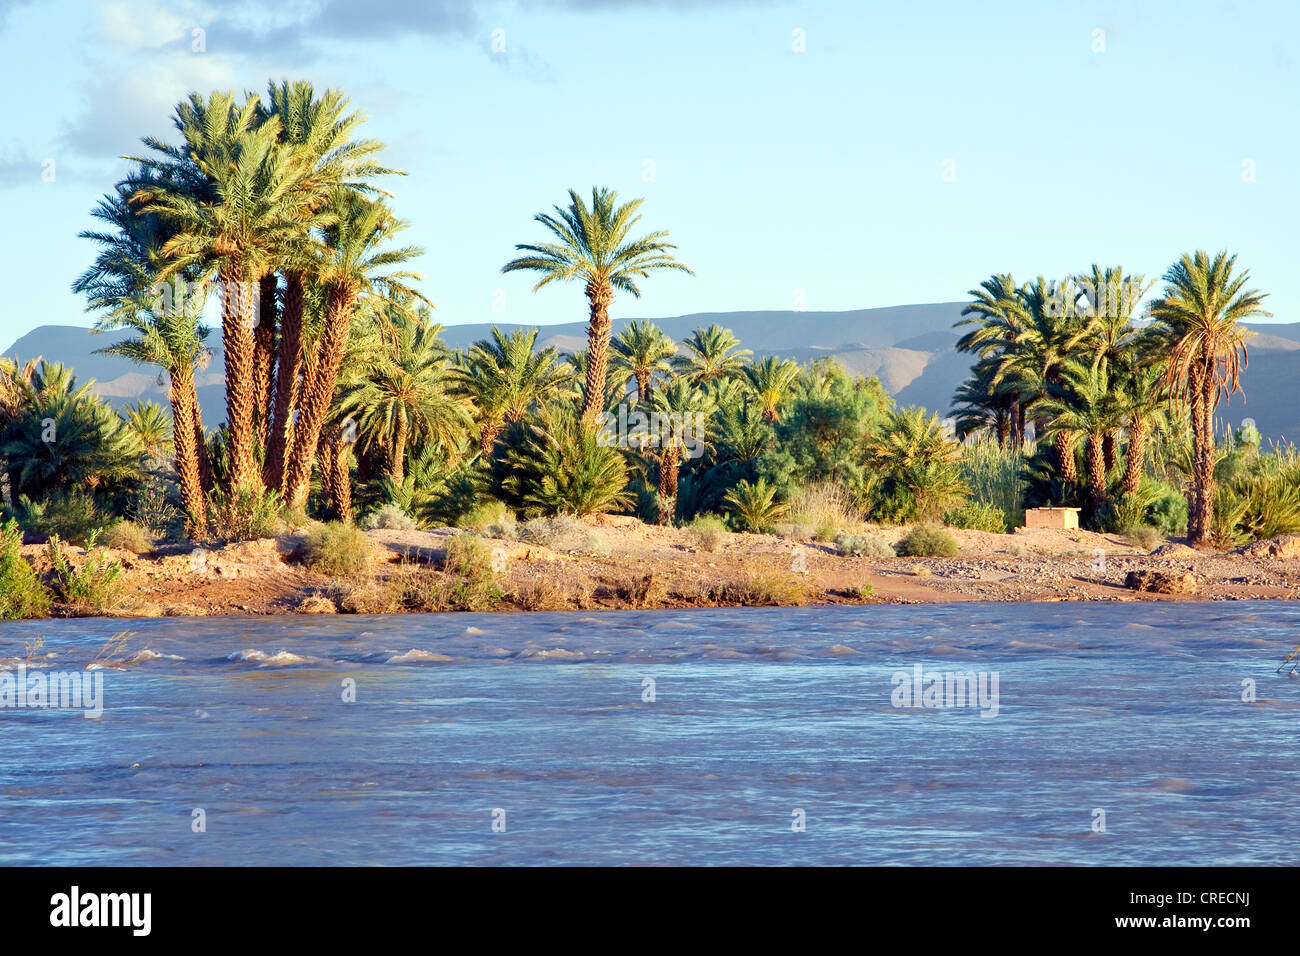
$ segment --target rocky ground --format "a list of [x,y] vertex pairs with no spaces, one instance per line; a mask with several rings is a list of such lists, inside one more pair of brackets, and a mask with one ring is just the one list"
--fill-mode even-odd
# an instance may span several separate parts
[[[956,558],[876,558],[839,556],[832,544],[767,535],[728,534],[711,552],[690,529],[664,528],[618,516],[587,518],[580,533],[550,547],[503,538],[484,538],[495,566],[486,589],[465,591],[459,578],[441,570],[444,548],[456,529],[368,532],[376,558],[373,572],[360,578],[333,578],[306,568],[299,558],[300,535],[226,545],[172,546],[147,555],[113,552],[124,565],[125,603],[113,613],[128,616],[361,612],[452,609],[541,610],[823,603],[915,603],[964,601],[1171,600],[1293,599],[1300,596],[1300,536],[1289,536],[1228,553],[1200,552],[1173,541],[1146,553],[1119,536],[1080,531],[1019,530],[1011,534],[951,530],[961,549]],[[895,544],[907,534],[908,528],[870,528]],[[42,546],[24,548],[39,570],[48,570]]]

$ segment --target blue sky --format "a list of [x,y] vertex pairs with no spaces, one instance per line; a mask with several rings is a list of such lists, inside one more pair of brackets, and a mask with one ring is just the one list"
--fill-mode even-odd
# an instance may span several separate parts
[[144,134],[170,135],[169,107],[190,89],[264,89],[268,78],[303,78],[344,89],[371,116],[367,131],[391,144],[387,160],[410,173],[390,186],[410,240],[427,248],[419,266],[443,324],[490,321],[548,323],[586,319],[581,287],[550,286],[535,295],[526,274],[500,275],[515,243],[542,238],[531,216],[564,199],[566,188],[608,184],[627,198],[644,196],[644,226],[669,229],[696,278],[667,274],[645,282],[641,301],[619,296],[615,317],[752,309],[838,310],[957,299],[993,271],[1059,277],[1100,261],[1156,277],[1184,249],[1234,249],[1280,321],[1300,321],[1295,255],[1300,202],[1296,35],[1300,20],[1294,3],[777,3],[567,0],[519,3],[288,2],[269,14],[254,4],[91,0],[0,0],[0,56],[9,90],[0,135],[0,255],[7,293],[0,308],[0,347],[40,324],[91,322],[68,286],[93,253],[76,235]]

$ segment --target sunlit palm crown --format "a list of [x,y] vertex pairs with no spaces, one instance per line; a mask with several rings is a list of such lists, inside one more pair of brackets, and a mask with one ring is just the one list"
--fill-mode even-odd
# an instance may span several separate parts
[[679,373],[698,383],[716,379],[728,379],[740,376],[753,353],[747,349],[738,349],[740,342],[731,330],[714,324],[705,329],[696,329],[683,343],[687,353],[673,358],[673,367]]
[[691,270],[673,257],[670,251],[677,246],[664,241],[668,231],[655,232],[639,238],[629,239],[630,231],[641,218],[637,211],[644,200],[638,199],[617,206],[617,192],[603,188],[593,188],[590,208],[575,190],[569,190],[570,204],[568,208],[554,207],[554,214],[541,213],[533,217],[552,232],[559,241],[555,243],[517,244],[516,249],[532,254],[513,259],[503,267],[503,272],[526,270],[544,273],[534,290],[556,280],[567,281],[576,278],[641,296],[635,280],[659,269],[673,269],[693,274]]

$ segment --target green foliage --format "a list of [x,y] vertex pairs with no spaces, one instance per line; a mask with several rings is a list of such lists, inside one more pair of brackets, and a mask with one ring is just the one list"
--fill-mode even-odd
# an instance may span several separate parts
[[926,416],[924,409],[910,408],[888,413],[880,429],[868,442],[867,463],[873,470],[872,483],[867,489],[873,515],[881,520],[901,522],[917,519],[934,520],[960,501],[969,491],[961,476],[961,445],[949,438],[937,415]]
[[304,564],[317,572],[335,577],[357,576],[368,571],[373,561],[373,548],[365,532],[356,526],[339,522],[331,522],[311,528],[301,545],[301,553]]
[[895,557],[896,553],[893,547],[883,537],[873,534],[856,535],[852,534],[841,534],[835,540],[835,546],[838,553],[844,556],[865,556],[877,558],[890,558]]
[[922,524],[917,526],[898,544],[898,555],[910,557],[956,557],[961,553],[956,539],[941,526],[933,524]]
[[504,502],[489,498],[458,520],[457,526],[475,533],[504,538],[513,537],[516,532],[516,519],[513,513]]
[[385,503],[365,516],[359,523],[362,528],[369,530],[383,529],[402,530],[414,530],[417,526],[417,522],[398,506],[391,503]]
[[686,527],[696,546],[705,551],[714,552],[722,545],[729,533],[724,522],[716,516],[710,515],[702,515],[697,517]]
[[105,528],[99,539],[106,548],[129,551],[138,555],[148,553],[154,549],[153,540],[146,530],[133,522],[123,519],[117,519]]
[[43,617],[48,615],[51,604],[51,595],[32,566],[21,554],[22,532],[15,521],[11,520],[0,527],[0,619],[8,620]]
[[595,429],[585,427],[569,405],[552,406],[519,447],[506,453],[511,474],[502,482],[507,491],[519,498],[526,512],[546,514],[569,513],[579,516],[626,507],[633,500],[627,488],[628,471],[622,453],[618,448],[602,444]]
[[125,570],[120,562],[108,558],[104,549],[95,546],[96,535],[92,534],[87,543],[87,549],[79,566],[73,563],[68,554],[66,546],[57,535],[51,537],[47,545],[47,556],[51,566],[51,587],[57,600],[66,605],[76,614],[97,615],[119,610],[127,601],[121,578]]
[[944,524],[952,527],[996,533],[1006,533],[1008,529],[1008,521],[1006,512],[994,505],[971,502],[967,502],[945,512],[943,519]]
[[995,441],[983,440],[969,442],[962,447],[960,477],[967,486],[972,502],[998,509],[1009,524],[1018,526],[1023,523],[1025,484],[1023,472],[1026,457],[1021,449],[1010,444],[999,446]]
[[228,494],[217,487],[209,496],[208,519],[211,533],[215,538],[227,541],[256,540],[275,536],[280,526],[280,501],[278,493],[266,490],[259,486],[247,485],[234,488]]
[[724,500],[730,509],[733,523],[739,530],[760,533],[770,531],[776,521],[783,517],[787,509],[786,504],[776,501],[776,489],[760,476],[757,482],[742,480],[724,496]]
[[25,495],[18,498],[17,521],[26,530],[52,537],[57,536],[78,546],[87,546],[92,536],[112,521],[92,495],[80,489],[73,489],[66,492],[59,492],[40,502],[33,501]]
[[1156,528],[1144,525],[1137,525],[1126,529],[1124,533],[1126,540],[1137,549],[1148,552],[1152,551],[1163,542],[1164,538]]

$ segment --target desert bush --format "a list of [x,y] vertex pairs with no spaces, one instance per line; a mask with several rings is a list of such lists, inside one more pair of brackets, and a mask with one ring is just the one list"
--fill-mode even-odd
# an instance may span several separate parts
[[784,566],[766,561],[745,568],[740,577],[717,587],[712,590],[712,597],[722,603],[735,603],[747,606],[790,606],[806,604],[810,596],[809,587],[802,576],[790,573]]
[[711,515],[701,515],[686,527],[696,547],[708,552],[715,552],[725,541],[728,534],[725,524],[721,519]]
[[536,544],[560,551],[581,551],[587,543],[589,537],[588,528],[572,514],[558,514],[550,517],[542,517],[531,519],[518,527],[517,536],[520,541]]
[[49,614],[51,603],[50,593],[33,567],[21,554],[22,532],[15,521],[11,520],[0,527],[0,619],[7,620],[44,617]]
[[932,524],[922,524],[915,527],[899,544],[897,550],[899,555],[910,557],[955,557],[961,552],[956,539],[941,526]]
[[513,537],[516,529],[516,520],[513,513],[504,502],[494,499],[490,499],[479,504],[464,515],[457,522],[458,527],[480,534],[501,538]]
[[795,489],[788,497],[788,519],[794,523],[814,527],[842,527],[855,525],[861,522],[862,515],[854,503],[852,493],[841,484],[830,480],[811,484]]
[[483,539],[471,533],[466,532],[450,537],[447,542],[443,562],[443,570],[448,573],[471,579],[494,577],[492,550]]
[[393,503],[385,503],[366,515],[360,522],[361,527],[367,530],[389,529],[394,530],[413,530],[417,528],[417,522],[399,506]]
[[210,532],[215,538],[226,541],[244,541],[273,537],[280,528],[280,501],[278,492],[265,490],[257,486],[247,485],[234,488],[228,494],[217,487],[209,496],[208,520]]
[[153,550],[153,541],[145,529],[130,521],[123,519],[119,519],[110,524],[98,539],[106,548],[129,551],[137,555],[147,553]]
[[68,555],[66,544],[56,535],[51,537],[47,546],[47,556],[52,568],[51,587],[57,600],[69,606],[75,613],[93,615],[115,611],[124,606],[127,600],[121,579],[124,569],[120,562],[108,558],[103,548],[96,546],[96,535],[92,533],[87,543],[87,548],[80,566],[74,565]]
[[830,543],[834,541],[837,535],[837,531],[835,527],[830,525],[823,525],[815,528],[812,537],[813,541],[821,543]]
[[998,506],[971,501],[945,512],[943,519],[945,524],[952,527],[996,533],[1006,533],[1008,529],[1008,514]]
[[838,554],[846,556],[865,556],[877,558],[895,558],[896,552],[886,539],[878,535],[872,534],[855,535],[851,534],[841,534],[836,538],[834,543]]
[[336,522],[330,522],[313,527],[306,536],[300,548],[300,553],[304,564],[317,572],[335,577],[348,577],[358,575],[368,571],[373,560],[373,548],[365,532],[353,525]]
[[776,501],[776,488],[761,476],[754,484],[745,479],[740,480],[724,497],[724,502],[730,507],[733,523],[739,530],[760,533],[769,531],[777,520],[785,515],[787,508],[785,504]]
[[666,594],[666,589],[663,583],[652,570],[644,574],[634,575],[628,583],[621,590],[632,605],[637,608],[645,608],[652,607],[662,602]]
[[788,540],[801,542],[811,540],[814,532],[810,525],[794,522],[777,522],[771,529],[773,533]]
[[1152,551],[1163,542],[1164,538],[1156,528],[1146,525],[1136,525],[1127,529],[1122,533],[1129,544],[1138,549],[1148,552]]
[[398,612],[402,607],[405,591],[401,583],[393,580],[369,580],[343,588],[337,602],[339,609],[345,613],[358,614],[384,614]]
[[521,583],[508,594],[509,600],[521,609],[527,611],[549,611],[562,610],[568,607],[567,596],[550,578],[542,578],[537,580]]

